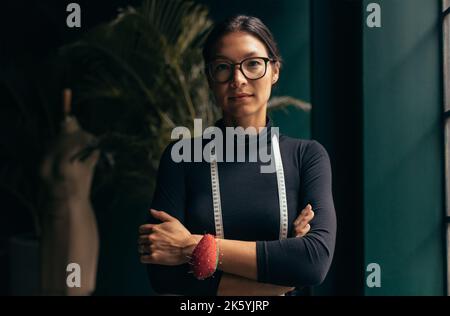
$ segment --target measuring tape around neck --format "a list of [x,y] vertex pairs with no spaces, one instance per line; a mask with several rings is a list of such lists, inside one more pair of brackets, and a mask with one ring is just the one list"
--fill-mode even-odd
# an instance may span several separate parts
[[[284,172],[283,167],[279,145],[278,139],[276,133],[272,137],[272,151],[275,165],[277,181],[280,212],[280,226],[279,239],[286,239],[288,230],[288,221],[287,198],[286,193]],[[212,192],[216,237],[219,238],[224,239],[224,234],[221,201],[219,180],[217,160],[217,157],[214,149],[211,155],[211,161],[210,166],[211,178]]]

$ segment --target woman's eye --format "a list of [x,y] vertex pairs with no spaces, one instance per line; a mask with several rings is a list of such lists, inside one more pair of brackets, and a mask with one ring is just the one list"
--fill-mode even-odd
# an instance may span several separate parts
[[227,64],[220,64],[216,65],[214,69],[215,69],[216,73],[218,71],[225,71],[229,69],[231,67]]
[[261,65],[261,62],[258,60],[252,60],[248,61],[247,65],[250,67],[257,67]]

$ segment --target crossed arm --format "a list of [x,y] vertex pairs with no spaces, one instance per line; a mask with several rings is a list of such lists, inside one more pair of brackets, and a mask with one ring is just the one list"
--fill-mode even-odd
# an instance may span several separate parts
[[[295,289],[290,287],[257,282],[256,242],[223,239],[219,239],[220,259],[218,267],[223,272],[219,285],[217,295],[280,295]],[[151,210],[152,215],[161,221],[161,224],[147,224],[140,226],[139,249],[142,263],[166,265],[178,265],[186,263],[193,250],[203,235],[192,235],[177,219],[162,211]],[[300,214],[294,224],[295,237],[302,237],[309,231],[310,227],[309,223],[315,215],[309,204]]]

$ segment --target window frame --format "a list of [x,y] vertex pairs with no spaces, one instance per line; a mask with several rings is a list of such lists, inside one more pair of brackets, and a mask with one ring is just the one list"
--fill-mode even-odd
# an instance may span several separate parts
[[447,276],[446,289],[446,296],[450,295],[450,215],[450,0],[442,0],[441,28],[442,50],[442,56],[443,60],[442,64],[443,68],[443,108],[442,117],[445,163],[445,173],[444,177],[445,191],[444,189],[445,195],[444,228],[445,232],[444,236],[446,256],[446,272]]

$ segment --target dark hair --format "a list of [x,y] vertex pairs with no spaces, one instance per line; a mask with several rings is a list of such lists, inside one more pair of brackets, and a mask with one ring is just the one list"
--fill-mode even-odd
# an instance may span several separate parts
[[236,15],[225,20],[214,26],[205,41],[203,52],[203,56],[205,63],[210,61],[213,48],[217,41],[222,37],[227,34],[235,32],[243,32],[251,34],[260,40],[265,46],[268,51],[269,57],[278,61],[281,66],[282,59],[277,45],[270,30],[263,23],[260,19],[252,16]]

